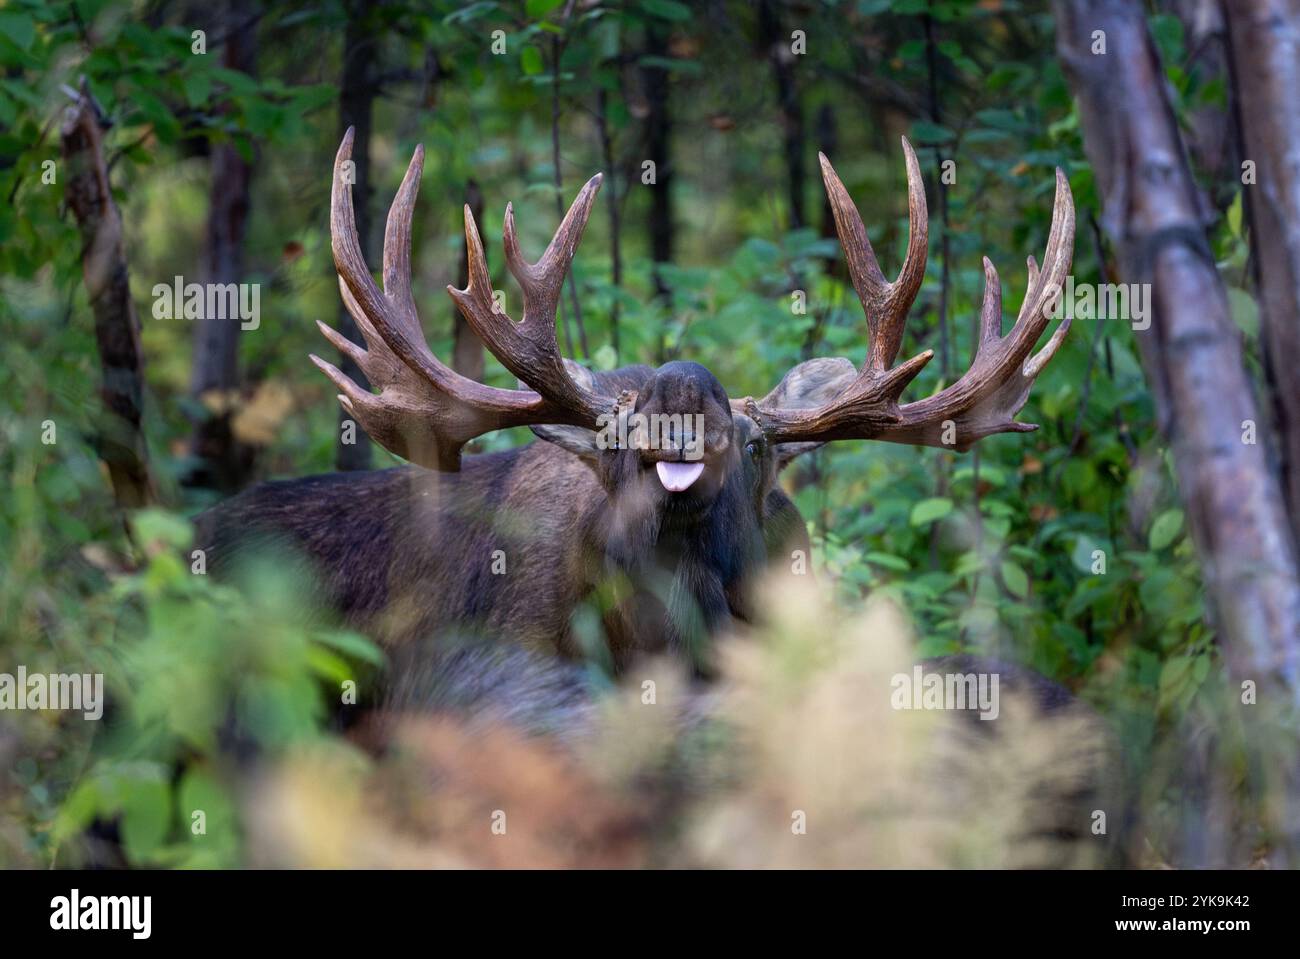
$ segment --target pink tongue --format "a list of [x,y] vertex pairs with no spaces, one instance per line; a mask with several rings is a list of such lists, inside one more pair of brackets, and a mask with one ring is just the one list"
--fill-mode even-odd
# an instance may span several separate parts
[[655,466],[660,480],[665,489],[671,492],[681,492],[690,487],[699,477],[703,473],[704,464],[700,462],[691,463],[658,461]]

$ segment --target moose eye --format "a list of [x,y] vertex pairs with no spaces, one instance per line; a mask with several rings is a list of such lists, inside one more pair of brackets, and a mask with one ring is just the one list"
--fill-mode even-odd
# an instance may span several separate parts
[[747,443],[745,449],[748,456],[756,462],[761,458],[763,451],[762,443],[756,440]]

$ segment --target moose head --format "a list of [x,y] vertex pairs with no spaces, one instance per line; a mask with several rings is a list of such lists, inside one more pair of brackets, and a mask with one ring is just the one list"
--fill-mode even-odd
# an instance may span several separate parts
[[[386,449],[445,478],[444,489],[484,486],[486,478],[462,469],[462,448],[477,436],[506,427],[529,426],[549,451],[512,460],[498,505],[545,518],[544,526],[593,558],[598,571],[575,572],[559,550],[535,567],[534,597],[547,588],[545,577],[564,577],[561,608],[583,593],[569,581],[618,570],[635,588],[606,619],[623,649],[687,645],[729,617],[747,618],[747,590],[782,543],[804,536],[802,519],[775,482],[779,469],[800,453],[832,441],[862,439],[966,450],[985,436],[1038,428],[1015,420],[1036,378],[1059,348],[1070,326],[1065,318],[1042,350],[1035,353],[1071,263],[1076,218],[1067,180],[1058,169],[1053,216],[1042,269],[1029,257],[1027,292],[1014,325],[1004,334],[1000,282],[992,262],[984,258],[985,286],[975,356],[965,375],[932,396],[904,404],[901,394],[934,355],[929,349],[896,366],[907,314],[924,279],[927,251],[927,210],[918,160],[906,139],[901,140],[907,167],[910,229],[905,260],[895,281],[885,279],[854,204],[825,155],[819,158],[839,237],[868,326],[867,355],[860,368],[846,358],[817,358],[798,364],[765,397],[731,397],[708,369],[692,361],[595,373],[563,358],[557,346],[556,313],[561,290],[602,180],[597,174],[584,185],[540,259],[530,264],[521,253],[511,205],[503,218],[506,265],[523,290],[523,315],[517,323],[495,302],[477,224],[465,207],[468,284],[447,290],[480,340],[519,381],[519,389],[496,388],[466,378],[440,361],[427,346],[412,295],[410,269],[411,222],[423,166],[423,148],[416,149],[386,220],[381,289],[363,260],[344,166],[350,158],[354,132],[347,131],[336,157],[331,200],[331,235],[342,298],[364,337],[364,349],[322,323],[321,332],[342,354],[354,360],[378,392],[363,389],[333,365],[313,355],[311,360],[338,386],[341,405]],[[562,625],[572,609],[561,609],[542,624],[542,613],[510,611],[511,622],[532,615],[536,633]],[[527,605],[527,596],[492,584],[501,594],[474,609]]]

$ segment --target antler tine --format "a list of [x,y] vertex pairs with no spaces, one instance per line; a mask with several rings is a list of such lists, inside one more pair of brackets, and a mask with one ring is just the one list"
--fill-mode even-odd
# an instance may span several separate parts
[[[1052,221],[1041,271],[1031,255],[1029,259],[1029,285],[1015,324],[1007,338],[1009,342],[1004,363],[1015,357],[1022,363],[1051,320],[1051,314],[1059,300],[1071,264],[1075,223],[1072,197],[1067,179],[1062,171],[1058,169]],[[1068,329],[1070,319],[1066,318],[1061,325]]]
[[1032,254],[1027,257],[1027,273],[1028,277],[1025,296],[1017,319],[1017,323],[1024,317],[1033,300],[1032,294],[1039,276],[1039,267],[1036,258]]
[[976,345],[976,353],[986,349],[989,344],[998,342],[1002,334],[1002,299],[1000,279],[994,265],[987,256],[982,259],[985,275],[985,288],[981,307],[979,339]]
[[511,205],[506,206],[503,233],[507,264],[523,290],[524,308],[522,320],[517,324],[493,302],[489,276],[477,227],[469,207],[464,208],[470,282],[463,291],[449,285],[448,292],[463,311],[471,327],[510,372],[556,406],[569,412],[566,421],[591,427],[610,407],[610,399],[593,393],[576,382],[566,371],[556,337],[556,314],[563,285],[603,178],[599,173],[587,182],[571,205],[545,252],[536,263],[528,263],[521,254]]
[[405,364],[445,390],[455,390],[454,372],[439,361],[427,347],[411,291],[410,264],[411,226],[423,169],[424,147],[416,146],[403,179],[390,207],[386,224],[383,257],[383,292],[374,282],[361,250],[356,229],[350,181],[342,175],[344,163],[350,160],[354,134],[350,126],[337,153],[332,191],[331,220],[332,243],[345,304],[361,329],[372,353],[380,342]]
[[1002,333],[1002,300],[999,276],[991,261],[984,258],[985,286],[974,358],[969,369],[957,382],[931,397],[899,407],[898,394],[932,355],[929,350],[892,370],[887,369],[897,352],[902,332],[903,315],[914,298],[924,270],[924,250],[916,248],[917,234],[924,235],[924,202],[913,152],[904,140],[908,160],[913,228],[905,265],[895,283],[886,285],[855,209],[824,157],[823,169],[853,282],[868,314],[872,337],[870,356],[857,377],[828,402],[813,411],[744,401],[743,408],[761,424],[770,442],[822,442],[838,439],[872,439],[965,449],[984,436],[1002,432],[1026,432],[1038,427],[1013,420],[1026,401],[1033,381],[1059,349],[1071,324],[1067,316],[1039,354],[1030,356],[1055,310],[1072,258],[1076,216],[1067,178],[1057,169],[1053,218],[1041,271],[1033,257],[1028,257],[1028,287],[1016,323],[1005,337]]
[[867,368],[882,372],[889,369],[897,356],[904,331],[906,316],[923,282],[927,259],[928,217],[924,186],[916,156],[905,136],[901,140],[906,159],[909,205],[909,241],[903,265],[896,280],[890,283],[882,272],[858,210],[827,157],[819,153],[820,164],[839,238],[844,251],[852,283],[866,314],[870,333],[870,347]]
[[536,263],[530,264],[524,259],[519,246],[512,204],[507,204],[503,226],[503,237],[507,264],[524,291],[525,307],[523,322],[527,325],[534,315],[552,321],[562,288],[603,180],[603,174],[598,173],[589,179],[571,205],[547,248]]
[[[1072,323],[1067,315],[1039,355],[1029,356],[1052,317],[1072,261],[1076,216],[1068,180],[1058,167],[1052,221],[1041,271],[1032,256],[1028,258],[1029,286],[1015,325],[1007,335],[983,336],[993,323],[982,316],[982,337],[973,364],[957,382],[936,395],[901,407],[903,424],[895,434],[881,439],[949,446],[964,451],[984,436],[1005,432],[1026,432],[1038,429],[1035,424],[1015,422],[1014,417],[1023,408],[1034,380],[1058,350]],[[951,420],[955,431],[954,440],[943,443],[939,424]],[[986,310],[990,310],[988,278],[996,286],[996,273],[986,268]],[[996,325],[1001,326],[999,293]]]
[[[464,204],[463,215],[467,257],[467,284],[465,290],[458,290],[452,285],[447,286],[448,293],[473,326],[475,317],[481,313],[497,313],[499,308],[494,299],[492,286],[480,235],[469,204]],[[479,336],[487,342],[484,334],[474,327]]]
[[[1051,319],[1051,315],[1059,304],[1072,261],[1075,226],[1075,214],[1069,183],[1063,171],[1058,168],[1056,172],[1057,181],[1052,226],[1044,259],[1048,278],[1042,285],[1041,294],[1036,305],[1032,325],[1028,321],[1022,343],[1024,355],[1028,354]],[[1067,312],[1058,328],[1040,353],[1024,363],[1024,374],[1031,382],[1058,350],[1072,322],[1072,316]],[[1032,298],[1027,291],[1026,302]],[[1031,280],[1031,287],[1037,285]]]
[[389,210],[385,230],[383,253],[383,278],[384,292],[396,308],[394,317],[403,321],[404,332],[410,335],[422,334],[411,290],[411,225],[423,170],[424,148],[422,144],[416,147],[405,174]]
[[916,156],[906,138],[901,138],[907,165],[909,200],[909,236],[907,252],[897,279],[891,283],[884,277],[855,204],[824,154],[819,154],[825,184],[851,279],[868,321],[870,343],[867,356],[856,378],[837,395],[816,409],[760,405],[749,398],[740,403],[744,411],[761,424],[771,442],[815,441],[856,438],[864,432],[873,435],[885,433],[900,422],[898,401],[902,391],[934,356],[929,349],[891,369],[901,344],[907,314],[923,281],[927,256],[928,218],[923,184]]
[[[382,292],[369,272],[358,239],[347,168],[354,139],[354,130],[347,130],[336,156],[331,194],[331,225],[332,245],[343,302],[356,321],[367,344],[365,349],[320,322],[322,334],[345,356],[356,362],[380,394],[366,391],[335,366],[313,355],[312,360],[340,390],[340,402],[376,441],[398,455],[439,470],[458,470],[461,447],[469,440],[484,433],[512,426],[574,422],[578,415],[531,390],[497,389],[463,377],[434,357],[424,338],[411,290],[410,263],[411,224],[423,167],[424,150],[417,147],[390,208],[385,231]],[[471,223],[466,226],[471,248],[471,290],[491,306],[491,291],[482,249]]]
[[331,190],[331,206],[330,223],[333,254],[338,274],[359,301],[376,312],[382,310],[382,296],[371,275],[360,247],[352,202],[350,177],[344,175],[350,161],[355,133],[354,128],[348,127],[336,155]]

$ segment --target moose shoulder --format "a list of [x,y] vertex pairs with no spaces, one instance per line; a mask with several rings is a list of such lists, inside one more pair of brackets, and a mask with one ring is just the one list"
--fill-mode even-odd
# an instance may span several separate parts
[[[594,373],[559,356],[554,321],[560,292],[599,187],[599,175],[585,185],[538,262],[522,258],[509,205],[504,224],[506,263],[523,291],[523,318],[516,324],[495,301],[477,226],[465,208],[469,283],[449,293],[483,343],[519,381],[518,390],[489,387],[459,375],[433,356],[424,339],[410,287],[410,226],[424,158],[418,147],[386,221],[382,290],[362,258],[345,170],[353,146],[350,129],[338,152],[332,189],[331,232],[341,295],[366,340],[364,349],[322,324],[325,338],[358,364],[378,393],[363,389],[327,361],[311,358],[340,390],[340,402],[377,442],[415,466],[261,485],[204,516],[199,531],[216,569],[232,565],[251,543],[288,543],[309,560],[331,604],[354,624],[395,645],[471,631],[565,654],[607,656],[617,670],[643,652],[672,651],[707,670],[703,640],[734,618],[747,619],[753,590],[766,566],[791,571],[793,553],[809,549],[802,518],[776,484],[780,468],[801,453],[834,440],[871,439],[965,450],[986,435],[1035,429],[1016,420],[1034,380],[1065,338],[1068,317],[1038,354],[1034,354],[1071,263],[1075,214],[1067,181],[1058,170],[1052,227],[1041,272],[1031,256],[1026,297],[1012,330],[1003,335],[1000,281],[989,260],[976,354],[967,373],[939,393],[905,404],[900,395],[933,355],[930,350],[894,367],[908,311],[924,278],[927,240],[926,200],[916,156],[905,139],[910,225],[906,258],[896,281],[885,280],[853,203],[825,156],[821,168],[853,284],[863,305],[870,334],[866,360],[859,368],[845,358],[817,358],[797,365],[765,397],[732,399],[706,367],[688,361]],[[527,425],[542,441],[502,453],[462,456],[463,445],[484,432]],[[604,647],[585,649],[574,616],[585,602],[603,626]]]

